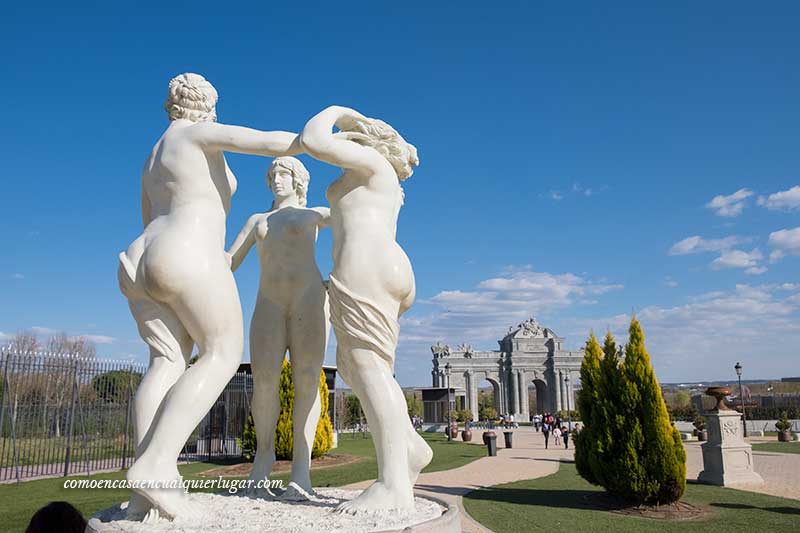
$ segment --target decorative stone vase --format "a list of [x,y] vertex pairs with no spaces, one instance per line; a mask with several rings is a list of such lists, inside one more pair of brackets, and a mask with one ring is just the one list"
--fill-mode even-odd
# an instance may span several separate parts
[[450,435],[452,439],[454,439],[458,437],[458,426],[457,424],[453,424],[450,428]]
[[778,441],[783,442],[791,442],[792,438],[791,433],[791,431],[787,429],[788,430],[779,431],[777,437],[778,435]]
[[712,411],[724,411],[731,410],[725,405],[724,400],[725,398],[730,395],[730,389],[726,387],[709,387],[704,393],[717,399],[717,403]]
[[487,431],[484,431],[482,435],[482,439],[485,445],[488,445],[490,436],[496,436],[495,432],[491,430]]
[[468,425],[461,433],[462,437],[463,442],[471,442],[472,438],[472,432]]

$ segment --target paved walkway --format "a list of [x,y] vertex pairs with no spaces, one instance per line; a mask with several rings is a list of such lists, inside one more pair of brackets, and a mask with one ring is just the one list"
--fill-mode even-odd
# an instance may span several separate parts
[[[481,487],[546,476],[557,472],[560,459],[571,459],[573,454],[571,443],[569,450],[553,446],[551,437],[551,449],[545,450],[542,436],[531,428],[522,427],[514,431],[513,449],[500,448],[496,457],[484,457],[457,469],[421,474],[414,490],[457,505],[462,513],[462,530],[469,533],[490,531],[468,517],[463,508],[462,495]],[[473,443],[482,446],[481,438],[482,430],[473,431]],[[368,481],[351,485],[347,488],[364,488],[372,482]],[[502,446],[503,436],[499,431],[498,445]]]

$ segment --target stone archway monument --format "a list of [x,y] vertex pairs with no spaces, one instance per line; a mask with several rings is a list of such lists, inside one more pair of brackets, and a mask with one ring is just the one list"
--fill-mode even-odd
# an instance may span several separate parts
[[482,380],[488,380],[495,390],[495,405],[499,413],[513,414],[518,421],[527,421],[530,415],[528,403],[528,391],[530,386],[536,386],[537,412],[553,412],[575,408],[574,384],[578,378],[584,350],[571,351],[563,349],[565,339],[556,335],[551,329],[541,326],[534,317],[510,328],[504,337],[498,341],[500,349],[491,351],[476,351],[467,343],[454,348],[438,343],[431,347],[433,355],[432,386],[437,387],[447,387],[445,364],[450,364],[449,386],[455,389],[456,397],[462,397],[464,406],[472,411],[474,419],[478,419],[478,386]]

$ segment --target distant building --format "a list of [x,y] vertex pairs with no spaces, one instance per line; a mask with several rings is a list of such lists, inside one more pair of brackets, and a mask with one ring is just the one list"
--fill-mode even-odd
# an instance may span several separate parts
[[784,377],[786,378],[781,378],[781,382],[800,382],[800,377]]
[[452,349],[448,346],[437,344],[431,347],[433,355],[432,387],[446,391],[448,386],[452,388],[456,405],[463,405],[472,411],[474,419],[478,420],[478,386],[482,380],[486,380],[493,386],[495,407],[499,414],[512,414],[519,420],[527,421],[529,416],[528,389],[531,384],[536,388],[536,412],[576,409],[574,392],[584,352],[563,350],[564,338],[557,336],[551,329],[540,326],[534,317],[508,329],[508,333],[499,341],[500,351],[476,351],[468,343]]

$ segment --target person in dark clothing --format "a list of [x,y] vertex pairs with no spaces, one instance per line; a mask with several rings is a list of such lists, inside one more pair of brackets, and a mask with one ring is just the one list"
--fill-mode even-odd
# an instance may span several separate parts
[[568,449],[569,433],[566,427],[561,427],[563,441],[564,443],[565,449]]
[[545,447],[546,450],[548,448],[548,444],[551,426],[548,422],[544,422],[542,425],[542,433],[544,437]]
[[50,533],[54,532],[69,533],[83,533],[87,527],[87,522],[78,510],[67,502],[59,501],[57,502],[51,502],[37,511],[31,519],[24,533]]

